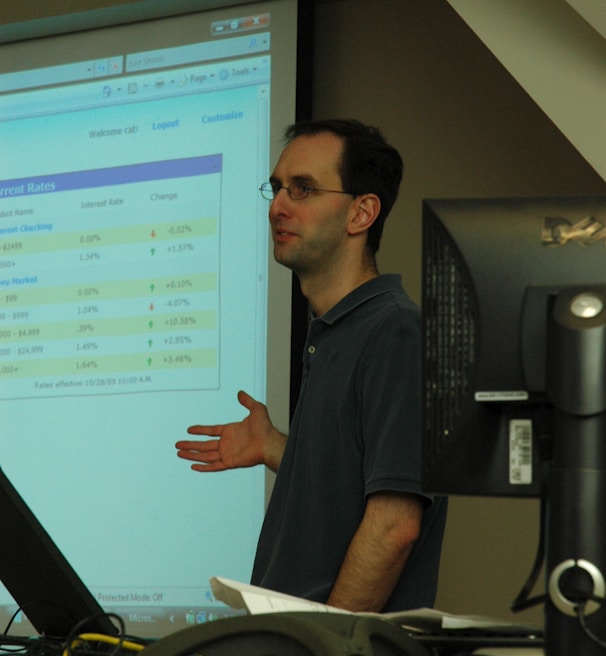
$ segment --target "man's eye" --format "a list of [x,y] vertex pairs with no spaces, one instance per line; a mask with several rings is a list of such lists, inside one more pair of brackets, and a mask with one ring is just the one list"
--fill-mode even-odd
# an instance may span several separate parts
[[300,195],[304,195],[306,196],[310,194],[314,189],[311,185],[304,183],[296,183],[296,188]]
[[270,183],[271,185],[272,191],[275,197],[282,187],[282,185],[281,184],[276,182],[277,183]]

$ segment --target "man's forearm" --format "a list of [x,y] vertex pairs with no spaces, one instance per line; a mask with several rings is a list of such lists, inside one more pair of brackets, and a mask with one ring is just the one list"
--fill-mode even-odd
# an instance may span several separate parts
[[422,503],[416,498],[395,493],[383,493],[369,498],[364,518],[350,545],[343,563],[327,602],[330,605],[356,612],[380,612],[390,597],[400,577],[418,534],[422,513]]

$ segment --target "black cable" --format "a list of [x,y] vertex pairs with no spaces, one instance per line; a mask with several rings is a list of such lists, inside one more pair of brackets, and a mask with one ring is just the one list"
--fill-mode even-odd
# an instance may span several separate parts
[[545,556],[545,534],[546,512],[546,496],[543,491],[540,498],[540,518],[539,539],[534,562],[530,573],[524,585],[510,606],[510,610],[515,613],[543,603],[547,600],[547,595],[543,594],[529,599],[529,594],[535,586],[541,572]]
[[23,605],[24,606],[19,606],[10,618],[2,634],[3,638],[4,637],[8,636],[8,631],[9,633],[10,628],[15,621],[19,614],[22,612],[26,615],[25,608],[35,605],[39,603],[46,603],[44,602],[30,602]]
[[5,645],[0,645],[0,654],[18,654],[27,652],[27,647],[23,646],[18,646],[18,645],[10,647]]
[[8,638],[10,629],[13,624],[20,613],[24,612],[24,608],[31,605],[36,602],[32,602],[23,606],[19,606],[15,612],[11,616],[3,632],[0,636],[0,653],[7,654],[19,654],[28,653],[29,649],[27,646],[23,645],[14,644],[10,646],[2,643],[2,638]]
[[64,647],[64,651],[67,656],[73,656],[73,652],[71,648],[72,641],[77,638],[84,628],[93,620],[103,617],[107,617],[116,620],[119,626],[119,633],[117,637],[118,641],[110,656],[116,656],[120,651],[126,637],[125,634],[125,624],[121,616],[113,613],[102,613],[102,614],[91,616],[77,623],[72,629],[65,640]]
[[[585,601],[576,607],[577,617],[583,631],[587,636],[591,640],[599,646],[606,649],[606,641],[601,639],[587,626],[585,612],[586,601]],[[591,595],[591,600],[599,602],[605,601],[605,598],[597,598]]]

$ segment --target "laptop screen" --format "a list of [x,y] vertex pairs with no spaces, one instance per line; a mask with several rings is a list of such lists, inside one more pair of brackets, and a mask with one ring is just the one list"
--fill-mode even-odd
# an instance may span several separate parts
[[39,633],[47,636],[66,637],[78,623],[91,617],[85,629],[113,635],[117,632],[111,620],[104,614],[102,609],[1,469],[0,470],[0,516],[2,520],[2,529],[0,533],[0,578],[26,616]]

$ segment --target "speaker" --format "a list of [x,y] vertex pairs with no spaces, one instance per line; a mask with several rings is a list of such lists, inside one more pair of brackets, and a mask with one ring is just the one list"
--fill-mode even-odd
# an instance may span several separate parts
[[225,618],[178,631],[145,648],[141,656],[382,656],[431,656],[427,649],[399,627],[379,618],[348,614],[313,612],[280,612],[270,614],[252,615]]

